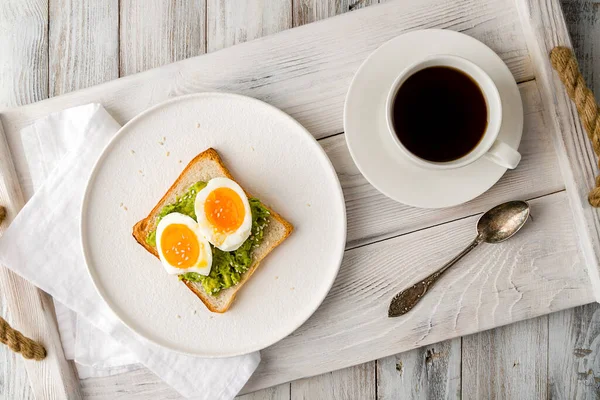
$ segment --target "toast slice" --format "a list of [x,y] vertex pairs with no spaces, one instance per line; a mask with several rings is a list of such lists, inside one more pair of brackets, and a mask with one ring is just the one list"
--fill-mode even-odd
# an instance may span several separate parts
[[[200,181],[208,182],[211,178],[224,177],[234,180],[222,161],[216,150],[209,148],[197,156],[188,164],[174,183],[146,217],[133,226],[133,236],[139,244],[143,246],[146,250],[158,258],[159,256],[156,248],[145,242],[149,232],[155,230],[157,225],[157,217],[161,209],[166,205],[175,203],[178,196],[185,191],[192,185]],[[291,234],[293,226],[274,211],[267,207],[270,212],[269,224],[265,227],[263,240],[259,247],[252,250],[252,262],[247,272],[245,272],[238,284],[229,288],[221,290],[218,294],[214,296],[207,293],[200,282],[181,280],[189,289],[197,295],[210,311],[220,313],[226,312],[231,305],[237,293],[253,274],[262,260]],[[251,197],[246,190],[246,196]]]

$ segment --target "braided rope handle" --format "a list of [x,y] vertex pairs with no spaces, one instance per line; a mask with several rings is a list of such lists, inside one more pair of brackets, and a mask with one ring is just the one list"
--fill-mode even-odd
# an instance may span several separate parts
[[[550,54],[550,58],[552,66],[557,72],[569,96],[576,106],[582,123],[592,144],[596,156],[600,157],[600,111],[592,91],[588,88],[582,75],[578,67],[577,61],[573,53],[569,48],[563,47],[555,47]],[[590,192],[588,196],[589,203],[594,207],[600,207],[600,174],[595,177],[595,186]]]
[[[38,361],[44,359],[46,356],[46,350],[41,344],[25,336],[20,332],[11,327],[6,320],[0,317],[0,343],[7,345],[13,352],[21,353],[24,358],[29,359],[33,359]],[[6,211],[4,207],[0,206],[0,225],[6,217]]]
[[13,352],[21,353],[24,358],[29,359],[33,359],[38,361],[44,359],[46,356],[46,349],[39,343],[26,337],[21,333],[10,326],[7,321],[0,317],[0,342],[7,345]]

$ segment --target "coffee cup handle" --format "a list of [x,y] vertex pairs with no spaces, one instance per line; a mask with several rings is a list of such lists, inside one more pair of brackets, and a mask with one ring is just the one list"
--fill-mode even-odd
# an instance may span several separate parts
[[485,155],[486,158],[495,163],[505,168],[512,169],[516,168],[519,163],[521,159],[521,154],[511,147],[502,141],[496,140],[492,146]]

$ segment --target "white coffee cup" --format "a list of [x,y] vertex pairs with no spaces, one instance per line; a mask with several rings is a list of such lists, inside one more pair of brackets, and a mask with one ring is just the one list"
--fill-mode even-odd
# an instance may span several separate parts
[[[409,66],[396,78],[388,95],[386,103],[386,118],[389,132],[403,155],[418,165],[426,168],[439,169],[446,169],[459,168],[472,163],[482,157],[486,158],[503,167],[510,169],[515,169],[521,159],[521,155],[513,148],[498,139],[502,120],[502,105],[500,95],[493,81],[481,68],[470,61],[460,57],[451,55],[435,55],[419,61]],[[478,144],[467,154],[455,160],[444,162],[435,162],[418,157],[405,147],[395,132],[393,124],[393,103],[399,89],[408,78],[417,72],[426,68],[440,66],[450,67],[461,71],[473,79],[482,91],[486,102],[488,119],[486,130]]]

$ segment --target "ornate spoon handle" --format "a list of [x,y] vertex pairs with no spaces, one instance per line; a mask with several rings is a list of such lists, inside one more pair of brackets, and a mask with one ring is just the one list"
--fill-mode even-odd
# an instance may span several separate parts
[[480,244],[483,240],[479,235],[471,244],[438,270],[419,282],[409,288],[404,290],[399,293],[392,299],[388,312],[388,317],[397,317],[405,314],[411,310],[422,298],[428,291],[439,279],[446,271],[463,257]]

